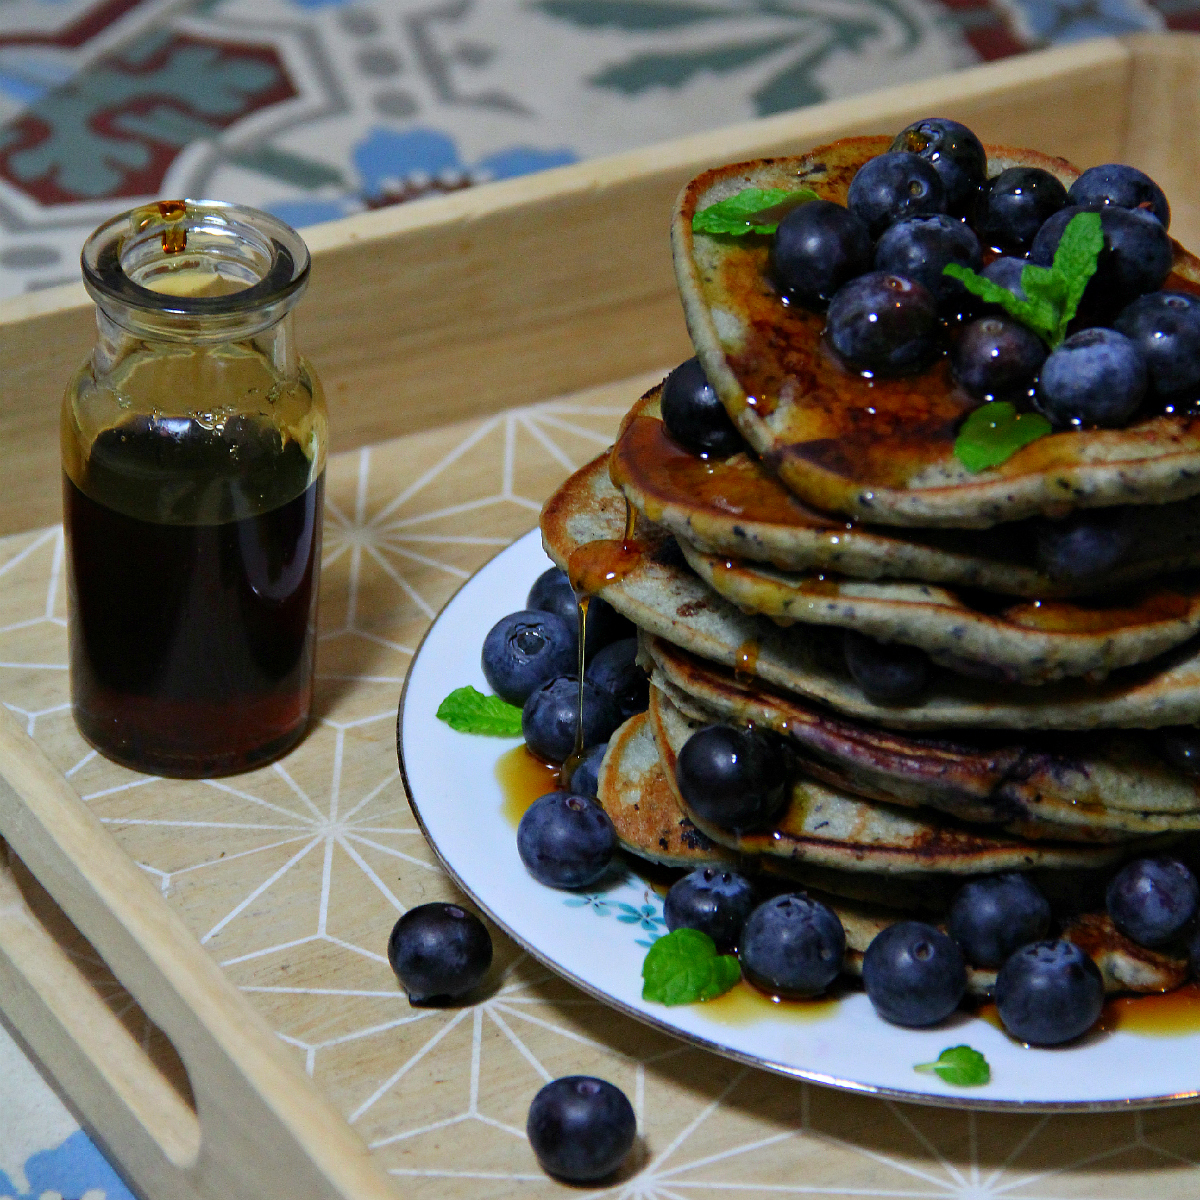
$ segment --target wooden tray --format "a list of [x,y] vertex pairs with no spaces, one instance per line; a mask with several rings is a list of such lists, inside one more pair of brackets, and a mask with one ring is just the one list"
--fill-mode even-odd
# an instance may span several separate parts
[[[302,747],[279,766],[217,785],[148,780],[89,755],[68,717],[59,564],[59,479],[56,417],[63,383],[92,343],[92,311],[81,287],[60,288],[0,304],[0,447],[10,499],[0,524],[0,700],[0,832],[14,856],[0,871],[0,1007],[137,1189],[152,1197],[258,1198],[269,1189],[304,1198],[408,1194],[532,1195],[559,1189],[538,1172],[522,1138],[523,1110],[541,1078],[587,1068],[626,1086],[642,1118],[643,1153],[628,1169],[654,1174],[702,1130],[708,1174],[675,1175],[672,1187],[778,1188],[802,1160],[808,1187],[884,1195],[959,1158],[1013,1172],[1030,1155],[1075,1179],[1084,1194],[1196,1195],[1193,1111],[1095,1119],[1085,1145],[1062,1129],[1049,1150],[1038,1118],[943,1115],[936,1127],[901,1107],[798,1087],[695,1052],[610,1013],[499,944],[497,983],[487,1006],[429,1014],[407,1009],[381,953],[398,910],[450,891],[409,818],[394,763],[393,718],[406,663],[430,617],[464,577],[535,520],[539,501],[570,468],[596,453],[638,391],[689,352],[669,261],[665,227],[676,190],[696,171],[723,161],[799,150],[843,135],[892,130],[932,112],[966,121],[986,140],[1033,146],[1078,162],[1128,161],[1153,173],[1173,200],[1173,234],[1200,246],[1200,36],[1159,35],[1092,42],[312,229],[313,285],[300,310],[299,339],[327,383],[338,455],[331,459],[317,723]],[[1076,1178],[1096,1146],[1129,1159],[1090,1186]],[[1152,1173],[1155,1154],[1177,1167],[1168,1180]],[[419,526],[438,548],[432,557],[410,533]]]

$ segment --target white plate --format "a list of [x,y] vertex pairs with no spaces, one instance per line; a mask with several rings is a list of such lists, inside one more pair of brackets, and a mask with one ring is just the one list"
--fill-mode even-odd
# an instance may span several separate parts
[[[647,945],[665,931],[660,898],[631,872],[582,895],[538,885],[522,867],[494,771],[497,759],[519,741],[456,733],[434,716],[449,691],[469,683],[488,692],[479,662],[486,631],[503,615],[523,607],[530,584],[548,565],[536,529],[500,554],[464,585],[431,626],[412,664],[402,697],[398,730],[401,767],[414,812],[442,863],[469,896],[520,945],[578,986],[632,1016],[689,1041],[752,1064],[819,1083],[915,1101],[956,1106],[1101,1109],[1190,1100],[1200,1095],[1200,1033],[1168,1036],[1119,1032],[1093,1034],[1079,1043],[1060,1049],[1030,1049],[1015,1043],[989,1022],[962,1014],[931,1030],[903,1030],[878,1019],[865,995],[855,991],[814,1011],[795,1004],[750,1020],[731,1020],[724,1009],[699,1004],[669,1008],[641,1000],[640,969]],[[956,1088],[912,1067],[935,1059],[944,1048],[966,1042],[987,1056],[993,1080],[984,1087]]]

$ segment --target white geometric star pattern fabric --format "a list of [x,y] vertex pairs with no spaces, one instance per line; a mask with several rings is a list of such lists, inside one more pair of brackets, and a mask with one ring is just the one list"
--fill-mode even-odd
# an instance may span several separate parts
[[[396,918],[413,905],[457,894],[422,837],[404,795],[395,753],[396,707],[406,669],[430,620],[472,571],[534,524],[542,501],[560,479],[604,448],[638,389],[657,376],[336,456],[329,460],[315,716],[306,740],[280,762],[245,775],[203,782],[150,778],[112,764],[88,748],[74,729],[68,703],[61,530],[47,529],[0,540],[0,696],[240,988],[410,1197],[528,1197],[566,1191],[539,1171],[523,1134],[527,1105],[540,1084],[564,1074],[593,1073],[614,1081],[631,1098],[638,1116],[639,1144],[617,1179],[583,1195],[660,1200],[707,1197],[911,1197],[1070,1200],[1086,1197],[1185,1197],[1200,1193],[1198,1122],[1193,1109],[1083,1117],[972,1114],[891,1103],[795,1083],[689,1048],[586,997],[497,934],[491,991],[474,1006],[410,1008],[386,961],[386,939]],[[171,1049],[111,980],[97,986],[168,1071],[179,1074]],[[41,910],[87,974],[101,981],[104,966],[41,899]]]

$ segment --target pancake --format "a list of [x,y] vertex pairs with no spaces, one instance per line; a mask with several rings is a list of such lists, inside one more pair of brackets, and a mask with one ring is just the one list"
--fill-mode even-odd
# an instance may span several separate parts
[[705,723],[757,724],[788,734],[803,757],[806,771],[819,780],[857,795],[905,805],[926,805],[965,821],[997,826],[1022,836],[1085,841],[1200,830],[1200,782],[1165,764],[1138,733],[1113,732],[1021,738],[979,737],[951,730],[936,737],[919,737],[849,721],[706,664],[657,639],[647,639],[646,656],[653,666],[652,684],[687,716]]
[[[1032,442],[999,466],[972,475],[953,455],[953,443],[963,419],[978,403],[953,384],[945,357],[921,375],[895,379],[866,378],[843,367],[823,345],[824,316],[782,302],[767,273],[768,238],[753,235],[717,238],[691,231],[694,212],[746,188],[810,188],[823,198],[844,204],[851,179],[864,161],[889,149],[889,137],[850,138],[797,157],[756,160],[705,171],[682,190],[672,227],[673,258],[689,331],[707,377],[747,441],[790,490],[810,506],[878,524],[980,528],[1037,515],[1060,516],[1071,509],[1130,504],[1162,504],[1200,495],[1200,417],[1181,414],[1144,417],[1125,428],[1060,432]],[[1016,162],[1043,167],[1068,184],[1079,174],[1069,163],[1031,152],[989,147],[988,175]],[[1174,271],[1164,287],[1194,287],[1200,280],[1200,263],[1176,244]]]
[[691,869],[707,865],[728,865],[738,857],[711,841],[682,814],[662,770],[661,762],[647,714],[639,713],[624,723],[612,736],[600,770],[597,799],[612,821],[622,848],[659,865]]
[[849,676],[841,654],[841,632],[802,624],[784,630],[764,618],[746,615],[712,591],[686,567],[676,541],[656,526],[643,526],[632,540],[624,541],[626,503],[609,478],[606,456],[601,456],[574,474],[545,504],[541,521],[543,544],[551,558],[587,590],[600,596],[641,628],[719,666],[740,670],[768,685],[855,718],[890,727],[930,730],[953,728],[1040,729],[1148,728],[1195,723],[1200,717],[1200,650],[1193,641],[1151,666],[1128,668],[1097,684],[1068,680],[1033,688],[987,682],[938,671],[920,699],[901,707],[871,703]]
[[962,825],[934,811],[912,809],[856,797],[802,776],[794,783],[789,806],[770,830],[737,833],[710,823],[688,806],[675,783],[676,757],[696,727],[661,691],[651,690],[650,719],[666,778],[683,813],[708,837],[740,854],[785,859],[847,871],[903,875],[928,873],[970,875],[1039,867],[1086,868],[1117,864],[1127,853],[1125,845],[1078,845],[1026,840]]
[[1190,639],[1200,628],[1200,576],[1193,574],[1088,601],[1040,600],[1011,604],[977,593],[966,596],[921,582],[847,580],[824,575],[788,573],[766,564],[706,554],[680,539],[679,545],[690,567],[709,586],[744,612],[763,614],[779,624],[801,623],[854,629],[877,640],[917,646],[947,669],[1029,686],[1083,674],[1095,682],[1117,669],[1148,661]]
[[[599,799],[617,827],[623,849],[652,862],[688,869],[707,864],[729,866],[730,861],[698,847],[703,837],[682,817],[666,780],[647,714],[638,714],[615,734],[601,769]],[[943,914],[959,880],[944,876],[936,880],[898,876],[874,876],[776,860],[778,865],[798,873],[805,892],[829,906],[841,921],[847,940],[846,974],[861,976],[862,957],[873,938],[890,924],[903,919],[931,919],[930,909]],[[1181,954],[1170,955],[1137,946],[1116,932],[1106,914],[1091,912],[1065,919],[1062,934],[1081,945],[1099,964],[1107,992],[1161,992],[1178,986],[1187,979],[1188,961]],[[968,967],[968,994],[988,996],[995,981],[995,971]],[[795,885],[784,873],[771,872],[779,888],[787,890]],[[1039,882],[1045,887],[1049,872],[1039,872]]]
[[702,459],[680,448],[667,434],[659,414],[660,384],[640,399],[623,422],[608,465],[612,479],[639,513],[705,553],[768,562],[784,571],[831,571],[859,579],[908,578],[1043,600],[1102,591],[1200,564],[1200,497],[1172,505],[1147,506],[1126,511],[1132,548],[1127,559],[1111,572],[1073,583],[1052,579],[1032,564],[1035,531],[1021,521],[984,530],[911,530],[866,526],[804,506],[750,451],[740,452],[726,459]]

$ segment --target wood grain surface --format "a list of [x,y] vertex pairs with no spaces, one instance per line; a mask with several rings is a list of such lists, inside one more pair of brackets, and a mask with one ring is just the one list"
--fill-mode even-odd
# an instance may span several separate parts
[[[304,743],[278,764],[247,775],[212,782],[155,780],[115,766],[91,752],[73,728],[68,706],[61,533],[56,527],[0,539],[0,697],[270,1026],[407,1197],[509,1198],[572,1193],[655,1200],[725,1196],[921,1197],[1127,1200],[1194,1197],[1200,1190],[1200,1110],[1193,1108],[1090,1116],[1003,1115],[920,1108],[802,1085],[721,1059],[637,1024],[572,988],[496,934],[496,961],[482,1001],[453,1009],[411,1009],[386,963],[385,942],[396,916],[412,904],[455,895],[418,831],[399,781],[394,736],[397,700],[412,652],[433,615],[472,571],[535,523],[539,504],[558,481],[607,445],[620,416],[658,372],[620,384],[431,431],[333,457],[330,461],[316,719]],[[625,1089],[639,1114],[639,1147],[618,1180],[586,1194],[555,1183],[539,1172],[523,1134],[527,1103],[546,1079],[577,1071],[604,1076]],[[86,972],[133,1042],[149,1045],[183,1105],[189,1094],[174,1052],[18,868],[12,880],[30,896],[45,928]]]

